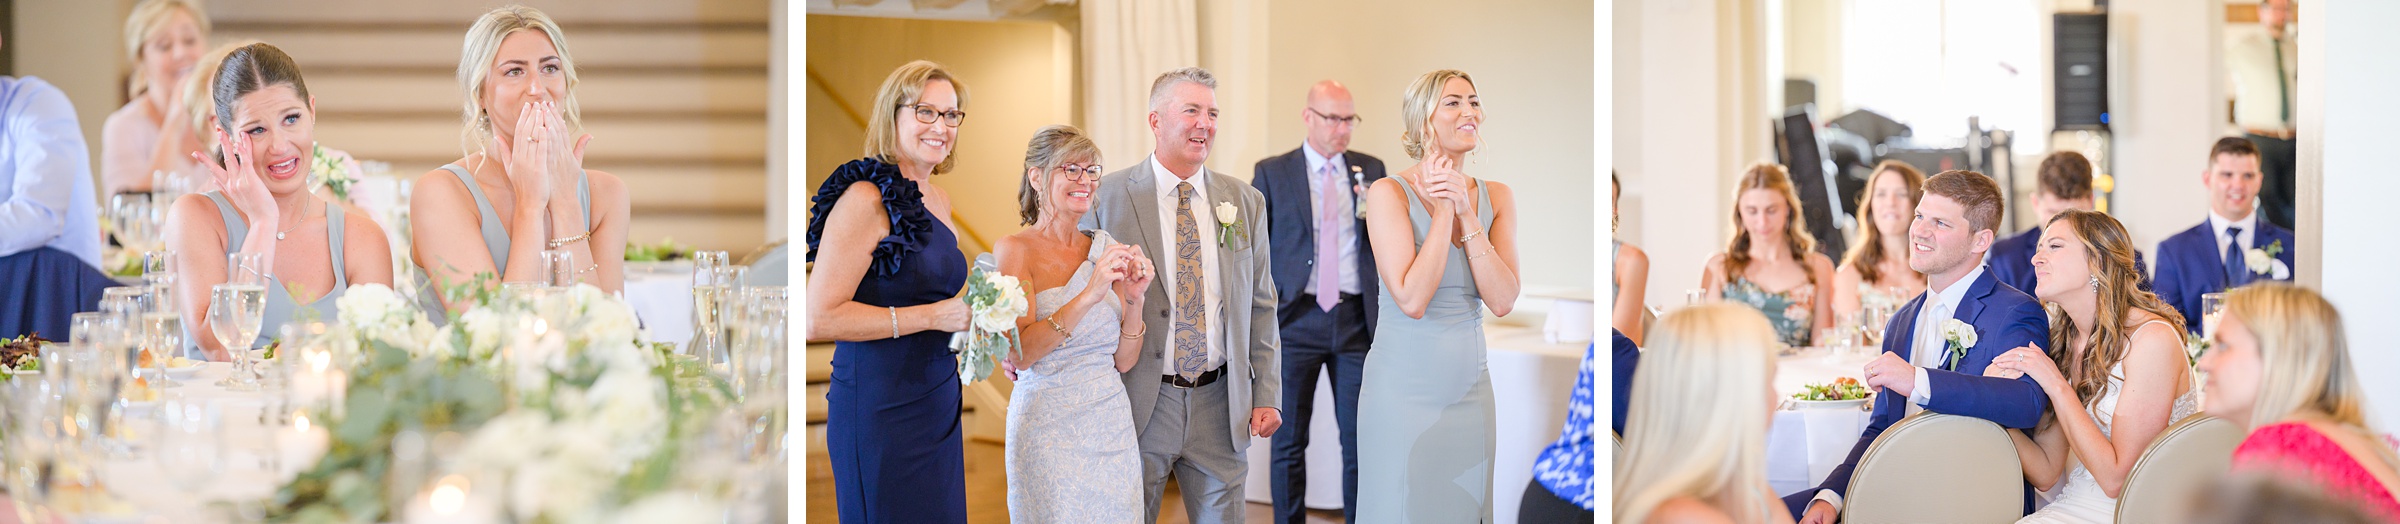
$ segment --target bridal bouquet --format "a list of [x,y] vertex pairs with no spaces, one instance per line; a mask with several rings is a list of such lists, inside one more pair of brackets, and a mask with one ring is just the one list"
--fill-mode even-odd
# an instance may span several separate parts
[[1017,337],[1016,320],[1027,312],[1028,302],[1017,278],[999,273],[990,255],[979,256],[968,278],[966,291],[962,298],[971,311],[971,321],[968,330],[954,334],[949,347],[958,354],[959,377],[963,386],[989,377],[998,359],[1015,346]]
[[[413,304],[380,284],[355,286],[337,302],[339,323],[300,347],[326,351],[350,377],[341,408],[322,418],[331,436],[328,454],[275,492],[268,517],[275,522],[399,522],[464,520],[566,523],[626,523],[630,515],[677,515],[687,521],[722,512],[734,487],[708,439],[720,416],[729,412],[731,389],[702,364],[645,344],[627,303],[587,285],[535,294],[478,294],[477,306],[438,328]],[[452,479],[468,479],[465,505],[427,513],[420,495],[438,480],[446,487]]]

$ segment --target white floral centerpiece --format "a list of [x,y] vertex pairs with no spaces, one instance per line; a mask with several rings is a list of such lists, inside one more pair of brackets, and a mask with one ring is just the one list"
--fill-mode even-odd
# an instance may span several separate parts
[[324,420],[332,438],[327,456],[277,491],[268,517],[277,522],[393,522],[418,518],[396,494],[412,494],[426,472],[398,471],[392,441],[402,432],[457,434],[450,449],[436,451],[439,472],[476,478],[477,493],[494,501],[495,519],[519,522],[584,523],[619,522],[625,514],[665,514],[659,508],[689,509],[685,521],[722,510],[732,496],[727,474],[697,466],[711,461],[683,459],[710,451],[689,442],[730,406],[731,389],[697,362],[671,355],[643,342],[629,305],[588,285],[523,296],[474,295],[478,305],[438,329],[416,306],[381,284],[355,286],[337,302],[339,322],[321,338],[300,342],[326,351],[352,375],[342,408]]
[[972,312],[969,330],[953,334],[949,347],[956,353],[961,385],[971,384],[989,377],[996,362],[1001,356],[1017,346],[1018,332],[1015,321],[1026,313],[1029,305],[1018,279],[999,272],[991,255],[986,254],[978,257],[970,273],[962,299]]

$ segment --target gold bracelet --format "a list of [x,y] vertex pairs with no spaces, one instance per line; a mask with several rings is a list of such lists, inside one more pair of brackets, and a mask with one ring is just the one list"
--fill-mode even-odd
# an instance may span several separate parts
[[1470,261],[1487,256],[1491,254],[1493,250],[1491,249],[1487,249],[1475,255],[1468,257]]
[[577,271],[572,274],[570,278],[580,280],[584,274],[592,272],[596,270],[598,266],[596,262],[586,268]]
[[552,249],[556,249],[579,242],[582,242],[590,238],[591,232],[580,234],[562,239],[557,239],[548,241],[548,248]]
[[1062,336],[1066,336],[1070,334],[1055,321],[1055,316],[1043,320],[1056,332]]
[[1141,339],[1146,333],[1146,323],[1141,325],[1141,329],[1131,333],[1126,333],[1121,331],[1121,338],[1126,340]]
[[1482,230],[1477,230],[1476,232],[1470,233],[1459,238],[1458,243],[1464,244],[1479,236],[1485,232]]

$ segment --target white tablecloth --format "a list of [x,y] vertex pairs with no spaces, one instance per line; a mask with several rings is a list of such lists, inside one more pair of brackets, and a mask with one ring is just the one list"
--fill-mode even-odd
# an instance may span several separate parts
[[650,265],[628,263],[622,293],[654,341],[673,342],[680,348],[693,337],[692,319],[693,307],[691,292],[691,268],[689,264]]
[[[278,428],[260,423],[267,401],[261,392],[230,392],[214,384],[231,372],[231,363],[216,362],[188,378],[179,379],[181,386],[166,390],[165,395],[181,395],[185,400],[211,403],[219,410],[224,427],[225,459],[219,474],[197,491],[188,492],[170,483],[150,452],[155,445],[157,423],[154,405],[129,409],[124,417],[138,456],[134,458],[105,460],[98,469],[109,494],[115,501],[112,511],[74,516],[74,522],[224,522],[227,514],[209,507],[212,502],[234,500],[254,502],[265,499],[304,468],[310,467],[325,453],[328,436],[324,428],[313,425],[305,433],[289,426]],[[263,456],[269,448],[278,451],[282,458],[279,471],[268,471]],[[0,522],[16,522],[14,511],[0,511]]]
[[[1846,458],[1870,420],[1871,412],[1849,409],[1777,410],[1767,442],[1768,482],[1780,496],[1818,485]],[[1864,364],[1872,359],[1872,355],[1833,356],[1825,349],[1807,349],[1779,359],[1774,385],[1777,393],[1785,398],[1802,390],[1803,385],[1828,382],[1841,377],[1859,378]]]
[[[1557,440],[1587,342],[1546,343],[1540,327],[1486,323],[1487,365],[1494,393],[1496,433],[1493,485],[1494,517],[1499,522],[1515,522],[1523,491],[1531,477],[1533,463],[1543,449]],[[1339,443],[1328,382],[1321,378],[1307,459],[1308,483],[1305,505],[1314,509],[1340,509],[1341,468]],[[1254,437],[1247,452],[1249,471],[1246,482],[1246,500],[1271,504],[1272,490],[1268,474],[1272,456],[1272,439]]]

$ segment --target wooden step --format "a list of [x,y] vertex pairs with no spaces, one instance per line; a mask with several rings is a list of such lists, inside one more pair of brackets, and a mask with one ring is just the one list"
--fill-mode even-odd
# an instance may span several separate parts
[[831,381],[834,345],[830,343],[811,343],[807,345],[806,364],[806,383],[814,384]]
[[[567,37],[581,80],[641,71],[725,71],[764,74],[770,59],[770,34],[764,26],[751,30],[699,30],[672,28],[606,27],[580,31],[568,25]],[[228,43],[241,39],[257,39],[282,49],[302,67],[304,73],[368,71],[457,74],[467,22],[462,20],[455,29],[402,27],[380,30],[347,29],[339,30],[303,25],[245,28],[219,28],[211,40]]]
[[[384,0],[210,0],[204,4],[216,28],[245,24],[454,24],[462,34],[475,18],[504,2],[453,0],[423,0],[403,2]],[[519,0],[514,2],[539,8],[569,31],[586,24],[736,24],[766,26],[772,15],[770,0]]]
[[[638,74],[611,76],[583,76],[575,96],[586,119],[600,119],[622,115],[659,116],[753,116],[766,114],[769,97],[767,76],[762,72],[733,72]],[[452,73],[362,71],[341,71],[307,75],[310,91],[319,101],[320,119],[337,121],[396,116],[459,119],[464,99]]]
[[[744,117],[680,118],[586,118],[583,130],[594,137],[586,156],[586,165],[607,170],[610,163],[636,160],[653,162],[676,161],[696,162],[739,161],[764,166],[768,144],[767,121],[763,114]],[[463,156],[461,138],[463,127],[457,115],[433,117],[345,120],[319,119],[315,139],[326,146],[351,152],[357,158],[393,162],[397,168],[404,161],[446,162]]]

